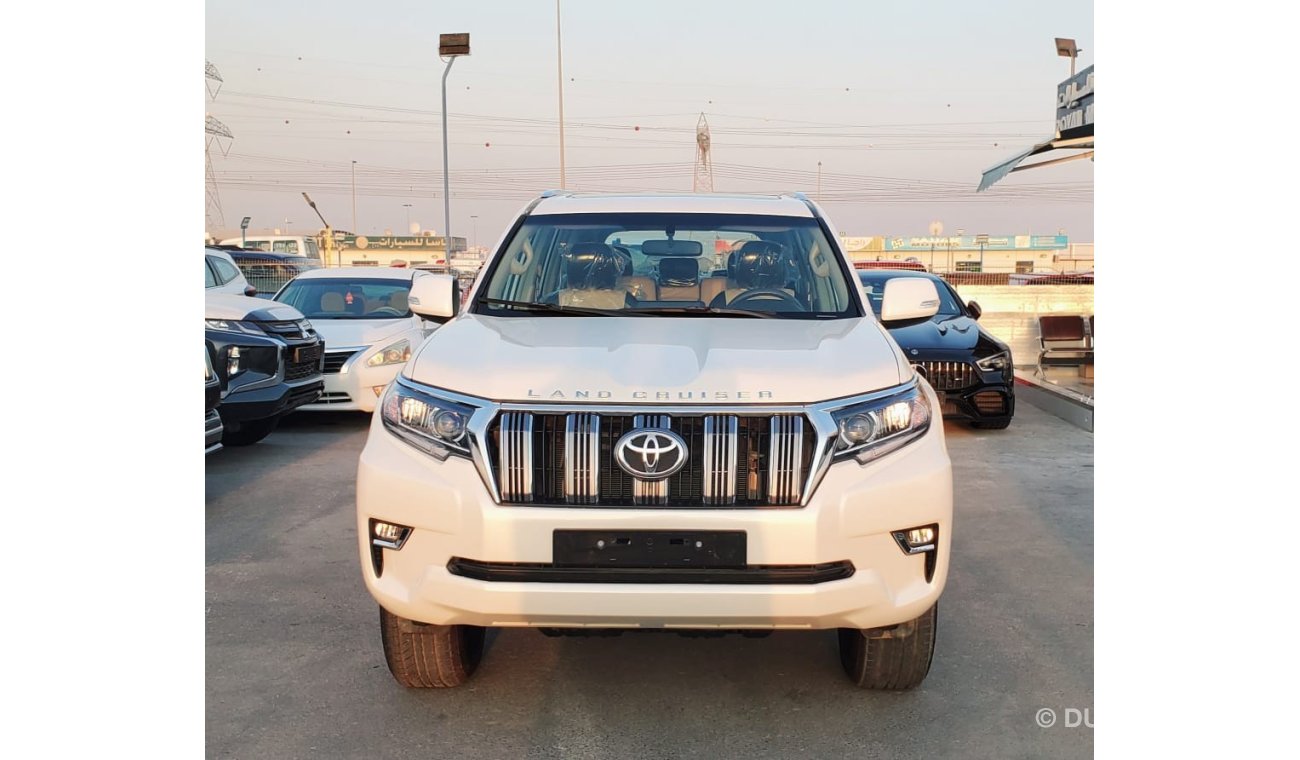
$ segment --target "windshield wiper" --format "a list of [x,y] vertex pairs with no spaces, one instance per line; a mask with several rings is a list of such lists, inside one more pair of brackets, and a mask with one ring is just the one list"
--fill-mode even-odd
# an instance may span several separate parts
[[716,307],[653,307],[649,308],[636,308],[635,312],[646,314],[679,315],[683,314],[700,315],[713,315],[726,317],[759,318],[769,319],[780,318],[776,313],[751,310],[722,308]]
[[581,307],[562,306],[557,304],[515,301],[488,297],[483,297],[478,301],[491,306],[504,306],[524,311],[549,313],[573,316],[612,316],[627,314],[622,310],[609,310]]

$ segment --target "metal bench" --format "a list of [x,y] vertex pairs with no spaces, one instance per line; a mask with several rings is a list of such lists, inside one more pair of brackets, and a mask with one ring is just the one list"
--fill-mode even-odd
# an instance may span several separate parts
[[1052,365],[1077,366],[1093,364],[1093,332],[1090,328],[1092,320],[1081,315],[1045,315],[1038,318],[1040,333],[1040,351],[1038,359],[1039,368]]

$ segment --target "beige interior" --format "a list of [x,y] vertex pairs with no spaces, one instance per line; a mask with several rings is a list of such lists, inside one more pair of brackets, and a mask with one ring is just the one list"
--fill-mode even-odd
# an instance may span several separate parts
[[559,304],[563,306],[583,307],[605,309],[623,309],[626,305],[627,291],[621,289],[613,290],[589,289],[567,289],[559,291],[557,299]]

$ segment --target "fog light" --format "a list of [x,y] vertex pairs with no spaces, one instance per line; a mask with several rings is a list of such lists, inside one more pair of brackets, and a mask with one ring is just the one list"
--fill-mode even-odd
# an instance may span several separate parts
[[937,535],[937,525],[929,525],[893,532],[893,536],[903,551],[908,554],[916,554],[935,550]]
[[379,547],[400,550],[409,536],[411,531],[409,527],[371,519],[370,526],[372,544]]
[[238,346],[231,346],[228,351],[227,378],[234,377],[240,370],[240,351]]

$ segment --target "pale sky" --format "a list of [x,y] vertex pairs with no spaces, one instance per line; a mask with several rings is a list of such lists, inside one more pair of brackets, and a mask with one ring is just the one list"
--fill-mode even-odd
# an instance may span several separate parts
[[[1082,50],[1076,68],[1092,65],[1092,2],[768,2],[562,0],[566,177],[569,190],[692,190],[696,121],[704,111],[711,129],[716,192],[817,191],[818,161],[822,170],[821,200],[841,232],[850,235],[925,235],[934,220],[948,233],[1066,233],[1075,241],[1093,240],[1092,162],[1081,161],[1011,175],[985,194],[974,194],[982,171],[1052,134],[1055,85],[1069,75],[1069,61],[1055,54],[1053,37],[1074,37]],[[252,216],[251,230],[315,231],[320,225],[300,195],[307,190],[336,229],[353,229],[352,160],[356,162],[356,228],[363,233],[402,232],[410,221],[443,232],[439,33],[470,32],[472,55],[456,61],[447,80],[453,233],[485,246],[495,243],[522,204],[541,190],[559,186],[555,0],[388,2],[209,0],[206,7],[206,55],[225,79],[214,101],[205,96],[205,108],[235,135],[211,148],[226,225],[212,232],[236,235],[240,217]]]

